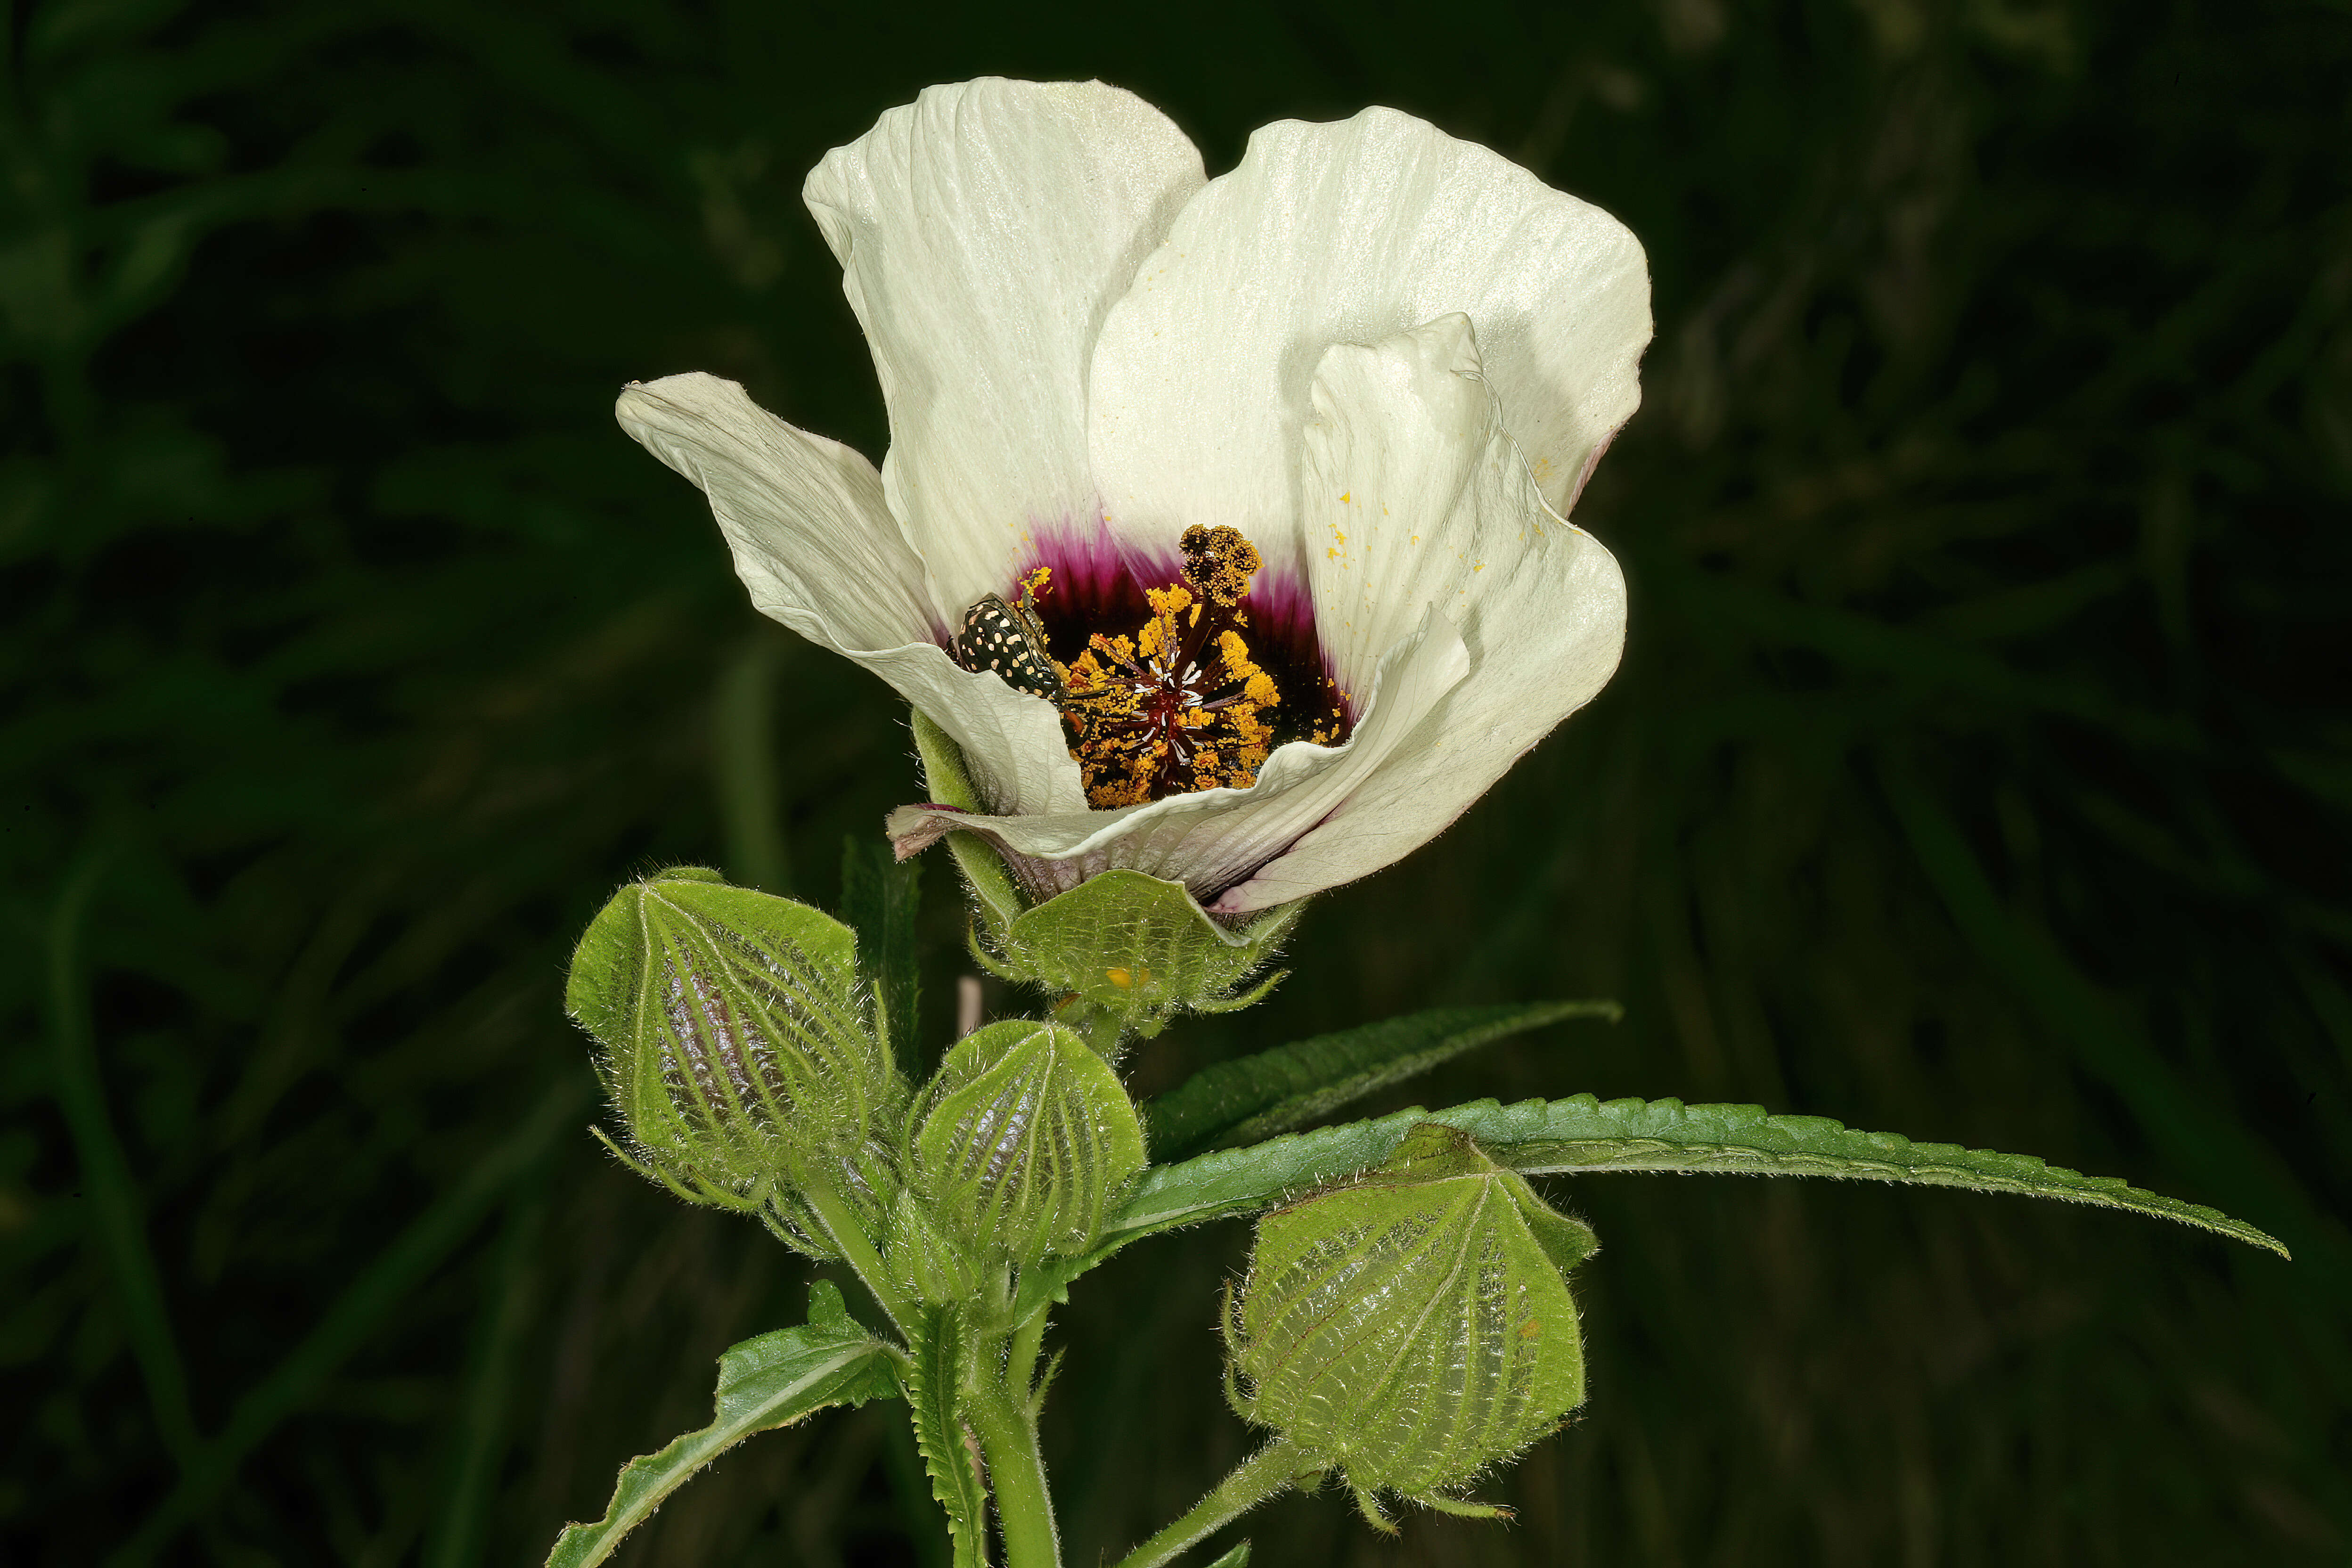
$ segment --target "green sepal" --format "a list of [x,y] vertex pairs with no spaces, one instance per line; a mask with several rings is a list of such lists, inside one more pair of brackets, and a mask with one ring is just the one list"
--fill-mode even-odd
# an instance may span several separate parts
[[991,1276],[969,1248],[963,1232],[940,1224],[929,1205],[910,1190],[901,1190],[893,1206],[887,1231],[885,1257],[893,1284],[907,1296],[932,1307],[975,1301],[988,1292]]
[[547,1568],[590,1568],[607,1560],[627,1532],[715,1458],[757,1432],[792,1424],[827,1405],[858,1404],[898,1392],[897,1352],[852,1321],[837,1289],[826,1280],[811,1286],[809,1322],[768,1333],[732,1346],[720,1356],[712,1424],[677,1438],[660,1451],[631,1460],[620,1472],[607,1510],[601,1521],[566,1525],[547,1559]]
[[942,1232],[963,1240],[982,1258],[1002,1258],[1025,1269],[1052,1254],[1081,1254],[1093,1244],[1108,1215],[1145,1166],[1141,1128],[1131,1101],[1108,1064],[1069,1030],[1045,1022],[1009,1020],[984,1027],[954,1045],[911,1115],[908,1164],[911,1181]]
[[[979,922],[992,935],[1000,934],[1027,905],[997,852],[977,834],[951,831],[945,841],[973,896]],[[927,792],[933,802],[965,812],[982,813],[985,809],[970,782],[958,744],[919,710],[910,710],[911,727],[925,775]]]
[[[1109,1049],[1130,1033],[1150,1037],[1180,1011],[1222,1012],[1259,1000],[1272,983],[1248,989],[1250,978],[1269,962],[1305,909],[1303,900],[1229,926],[1210,916],[1183,885],[1125,869],[1104,872],[1034,906],[1019,890],[998,852],[977,834],[950,831],[946,840],[975,898],[975,956],[999,977],[1036,985],[1059,1000],[1063,1020]],[[911,720],[931,800],[961,810],[983,812],[953,741],[918,711]]]
[[604,1047],[599,1069],[630,1136],[632,1156],[683,1195],[739,1209],[787,1199],[794,1165],[835,1163],[866,1142],[877,1114],[898,1100],[887,1049],[869,1027],[858,994],[856,937],[848,928],[804,904],[724,883],[707,868],[680,867],[622,889],[592,922],[575,951],[567,987],[566,1008]]
[[1343,1105],[1416,1075],[1462,1053],[1533,1028],[1571,1018],[1620,1019],[1623,1009],[1612,1001],[1572,1001],[1434,1009],[1296,1042],[1205,1068],[1174,1089],[1141,1107],[1154,1159],[1162,1163],[1218,1148],[1253,1143],[1324,1118]]
[[1339,1470],[1361,1500],[1382,1489],[1430,1503],[1553,1429],[1585,1396],[1580,1332],[1562,1268],[1594,1250],[1589,1230],[1548,1208],[1517,1174],[1486,1157],[1465,1133],[1425,1121],[1413,1127],[1381,1169],[1267,1215],[1260,1224],[1247,1280],[1224,1322],[1231,1358],[1249,1391],[1238,1403],[1248,1418],[1275,1429],[1312,1468]]
[[1304,900],[1269,910],[1231,928],[1208,916],[1184,885],[1129,869],[1106,871],[1018,915],[997,942],[994,957],[1003,970],[1056,996],[1065,1014],[1097,1041],[1136,1034],[1150,1038],[1181,1010],[1223,1011],[1239,999],[1252,973],[1271,961],[1306,908]]
[[1209,1564],[1206,1568],[1247,1568],[1251,1559],[1251,1542],[1244,1541]]
[[1519,1172],[1491,1158],[1469,1135],[1441,1121],[1424,1121],[1412,1127],[1381,1169],[1352,1180],[1350,1189],[1410,1186],[1468,1176],[1493,1183],[1512,1200],[1537,1242],[1563,1276],[1599,1251],[1599,1239],[1586,1223],[1558,1212],[1535,1193]]
[[1171,1227],[1255,1212],[1386,1162],[1416,1124],[1434,1121],[1469,1133],[1490,1157],[1524,1173],[1667,1171],[1863,1179],[2018,1194],[2121,1209],[2194,1226],[2287,1256],[2283,1244],[2250,1225],[2210,1208],[2141,1191],[2116,1178],[2087,1176],[2026,1156],[1913,1142],[1899,1135],[1854,1131],[1822,1117],[1777,1116],[1748,1105],[1687,1106],[1675,1100],[1602,1101],[1583,1096],[1505,1106],[1486,1100],[1433,1112],[1413,1108],[1384,1118],[1284,1136],[1245,1149],[1223,1150],[1149,1171],[1116,1214],[1087,1262],[1097,1262],[1136,1238]]

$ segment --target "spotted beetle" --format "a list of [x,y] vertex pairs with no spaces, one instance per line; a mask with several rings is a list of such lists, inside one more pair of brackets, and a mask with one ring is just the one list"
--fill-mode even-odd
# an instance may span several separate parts
[[975,673],[993,671],[1011,687],[1059,704],[1066,695],[1064,683],[1047,652],[1045,637],[1026,593],[1017,606],[992,593],[969,607],[961,629],[953,641],[953,657],[961,667]]

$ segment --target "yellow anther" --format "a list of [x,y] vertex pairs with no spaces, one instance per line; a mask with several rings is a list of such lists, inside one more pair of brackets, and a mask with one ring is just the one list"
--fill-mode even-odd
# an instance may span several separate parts
[[1274,728],[1265,716],[1281,701],[1276,682],[1254,659],[1242,628],[1249,623],[1238,607],[1261,563],[1257,552],[1236,530],[1194,527],[1184,534],[1182,580],[1144,590],[1150,614],[1131,635],[1094,634],[1086,650],[1066,668],[1064,714],[1090,805],[1108,810],[1180,793],[1252,785],[1273,744]]

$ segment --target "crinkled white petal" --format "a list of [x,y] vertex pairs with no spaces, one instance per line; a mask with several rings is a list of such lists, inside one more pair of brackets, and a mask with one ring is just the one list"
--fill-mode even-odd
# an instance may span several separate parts
[[883,500],[880,480],[870,462],[847,446],[798,429],[755,405],[740,384],[698,372],[628,385],[616,399],[615,416],[626,431],[667,465],[705,491],[755,605],[803,635],[835,649],[891,647],[934,639],[944,629],[924,594],[922,564],[900,536]]
[[1129,868],[1186,884],[1205,903],[1314,833],[1385,767],[1395,765],[1397,751],[1469,669],[1469,657],[1454,627],[1433,610],[1424,622],[1388,651],[1373,683],[1361,721],[1346,742],[1331,748],[1297,741],[1276,749],[1248,790],[1219,789],[1178,795],[1111,812],[1078,812],[1042,816],[974,816],[915,805],[892,812],[886,827],[905,854],[951,829],[975,830],[995,842],[1036,895],[1051,895],[1110,868]]
[[906,543],[884,503],[880,476],[860,454],[838,443],[803,432],[761,409],[735,384],[698,373],[628,386],[616,401],[616,417],[630,435],[705,492],[754,606],[809,639],[872,669],[959,741],[982,794],[1004,812],[1082,809],[1083,784],[1063,743],[1059,715],[1049,702],[956,667],[934,639],[941,632],[924,593],[922,563]]
[[1498,155],[1397,111],[1374,108],[1339,123],[1278,122],[1256,132],[1241,163],[1195,195],[1104,323],[1095,352],[1089,414],[1095,471],[1112,525],[1127,543],[1164,548],[1187,523],[1228,523],[1248,533],[1273,564],[1286,563],[1297,510],[1296,478],[1314,369],[1330,342],[1369,343],[1456,310],[1479,323],[1488,374],[1544,494],[1565,513],[1594,458],[1638,404],[1637,362],[1651,334],[1646,263],[1637,240],[1606,212],[1551,188]]
[[1308,574],[1326,645],[1360,662],[1402,627],[1439,613],[1457,626],[1470,659],[1469,672],[1334,812],[1213,906],[1223,913],[1263,909],[1353,880],[1395,861],[1437,835],[1561,720],[1597,694],[1618,665],[1627,605],[1622,573],[1608,550],[1547,506],[1510,435],[1467,320],[1455,314],[1368,347],[1339,345],[1325,353],[1315,380],[1301,489],[1309,540],[1333,542],[1309,554]]
[[1090,350],[1105,314],[1204,178],[1196,149],[1162,114],[1130,93],[1098,83],[1031,83],[986,79],[924,90],[914,104],[889,110],[866,136],[828,154],[807,179],[803,196],[844,268],[844,289],[869,339],[893,432],[882,475],[888,503],[928,567],[933,609],[950,623],[982,595],[1008,590],[1037,530],[1092,527],[1100,509],[1088,459],[1085,416]]

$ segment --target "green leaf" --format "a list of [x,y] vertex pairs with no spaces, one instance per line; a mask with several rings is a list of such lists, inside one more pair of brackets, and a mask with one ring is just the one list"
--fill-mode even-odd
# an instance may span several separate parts
[[902,1065],[908,1061],[918,1028],[919,984],[916,949],[916,921],[919,899],[920,861],[898,861],[887,842],[850,836],[845,838],[842,869],[842,913],[857,933],[858,971],[875,999],[877,1018],[887,1047]]
[[1003,942],[1002,957],[1026,979],[1052,993],[1071,995],[1149,1037],[1174,1013],[1185,1009],[1213,1011],[1238,999],[1244,981],[1270,960],[1306,907],[1303,902],[1281,906],[1231,930],[1209,917],[1183,885],[1124,868],[1096,875],[1015,918]]
[[965,1363],[970,1352],[970,1332],[960,1310],[951,1307],[924,1313],[914,1334],[911,1353],[900,1375],[910,1405],[917,1445],[930,1479],[934,1496],[947,1515],[955,1568],[982,1568],[985,1562],[984,1523],[987,1493],[965,1434],[960,1405]]
[[2025,1194],[2122,1209],[2201,1227],[2286,1256],[2284,1246],[2262,1231],[2214,1210],[2138,1190],[2116,1178],[2084,1176],[2031,1157],[1912,1142],[1899,1135],[1853,1131],[1824,1118],[1770,1115],[1760,1108],[1742,1105],[1686,1106],[1675,1100],[1602,1101],[1585,1096],[1504,1106],[1487,1100],[1433,1112],[1412,1109],[1385,1118],[1279,1138],[1245,1149],[1222,1151],[1150,1170],[1118,1212],[1090,1258],[1099,1260],[1135,1238],[1171,1227],[1254,1212],[1382,1164],[1418,1122],[1435,1121],[1466,1131],[1494,1159],[1524,1173],[1643,1171],[1818,1176],[1886,1181]]
[[1251,1556],[1251,1545],[1249,1542],[1244,1541],[1212,1563],[1207,1568],[1248,1568]]
[[822,1281],[811,1288],[810,1323],[759,1336],[731,1347],[720,1356],[713,1423],[622,1468],[604,1518],[592,1524],[567,1524],[547,1559],[547,1568],[589,1568],[608,1559],[625,1534],[709,1462],[754,1433],[787,1425],[833,1404],[855,1405],[894,1391],[891,1349],[850,1321],[836,1287]]
[[1598,1017],[1615,1023],[1622,1008],[1612,1001],[1576,1001],[1435,1009],[1299,1041],[1208,1067],[1142,1108],[1154,1157],[1165,1163],[1217,1148],[1251,1144],[1323,1118],[1339,1107],[1481,1046],[1551,1023],[1571,1018]]

